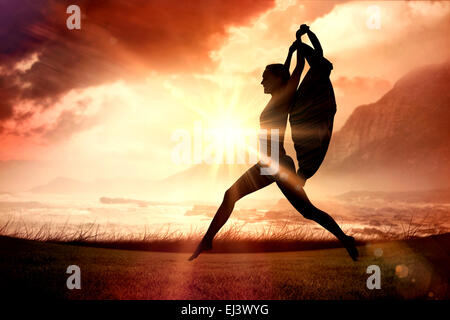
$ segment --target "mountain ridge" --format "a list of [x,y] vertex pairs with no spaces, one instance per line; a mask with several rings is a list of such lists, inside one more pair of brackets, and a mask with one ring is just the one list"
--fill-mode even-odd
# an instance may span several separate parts
[[450,138],[450,131],[448,125],[450,118],[450,61],[442,64],[421,67],[411,71],[396,82],[392,89],[375,102],[357,107],[341,129],[333,134],[328,153],[323,165],[327,172],[365,172],[374,170],[387,171],[393,170],[399,173],[424,176],[429,176],[431,180],[437,178],[449,177],[450,149],[448,142]]

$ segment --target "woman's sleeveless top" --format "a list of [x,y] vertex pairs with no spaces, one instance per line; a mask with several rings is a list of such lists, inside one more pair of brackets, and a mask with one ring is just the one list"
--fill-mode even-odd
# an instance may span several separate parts
[[[273,140],[274,139],[271,134],[271,130],[278,129],[278,145],[279,155],[282,156],[286,154],[284,147],[284,137],[287,123],[288,111],[288,105],[275,102],[271,104],[270,103],[265,107],[260,116],[260,128],[267,131],[267,140],[269,139]],[[271,144],[267,144],[268,149]],[[268,151],[270,155],[270,151],[268,150]]]

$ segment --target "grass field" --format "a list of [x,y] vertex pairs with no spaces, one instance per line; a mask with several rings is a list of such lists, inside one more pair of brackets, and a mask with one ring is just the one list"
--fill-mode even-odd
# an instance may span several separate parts
[[[73,299],[418,299],[449,299],[450,253],[450,233],[419,239],[368,244],[359,248],[361,256],[360,261],[354,262],[348,257],[344,249],[333,249],[267,253],[205,253],[191,263],[187,261],[188,253],[132,251],[57,244],[6,237],[0,237],[0,262],[2,293],[9,297]],[[81,269],[81,290],[69,290],[66,286],[66,270],[69,265],[78,265]],[[381,270],[381,289],[369,290],[366,286],[367,275],[366,270],[369,265],[378,265]]]

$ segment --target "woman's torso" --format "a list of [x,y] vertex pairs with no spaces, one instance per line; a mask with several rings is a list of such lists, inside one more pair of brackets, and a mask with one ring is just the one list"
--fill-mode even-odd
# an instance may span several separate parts
[[[266,106],[262,112],[260,116],[260,128],[268,131],[263,134],[267,134],[267,140],[275,141],[275,132],[272,130],[278,130],[278,145],[279,155],[281,156],[285,154],[284,143],[284,137],[287,123],[288,113],[288,104],[277,101],[273,97]],[[269,149],[269,144],[267,144],[267,145]],[[268,150],[268,151],[270,155],[270,151]]]

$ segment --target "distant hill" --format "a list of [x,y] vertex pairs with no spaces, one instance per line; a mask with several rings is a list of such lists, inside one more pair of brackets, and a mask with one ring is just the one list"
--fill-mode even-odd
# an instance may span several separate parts
[[46,184],[37,186],[28,190],[29,192],[38,193],[63,194],[94,194],[101,195],[108,194],[112,195],[135,194],[142,194],[154,187],[154,181],[149,180],[117,179],[106,180],[84,181],[63,177],[59,177],[50,181]]
[[48,162],[42,161],[12,160],[0,161],[0,190],[4,193],[11,193],[20,192],[31,188],[36,185],[52,178],[50,172],[55,172],[52,169],[52,164]]
[[102,197],[98,200],[103,204],[116,205],[130,204],[134,204],[140,207],[144,207],[160,205],[175,205],[178,203],[161,202],[149,201],[139,200],[137,199],[119,198]]
[[397,201],[413,203],[450,203],[450,189],[434,189],[436,190],[420,191],[391,192],[373,191],[353,191],[338,195],[336,199],[353,202],[356,201],[368,201],[372,200],[376,201],[380,200],[390,202],[395,202]]
[[41,193],[82,193],[85,191],[92,191],[93,186],[91,183],[79,181],[74,179],[59,177],[54,179],[48,183],[44,185],[37,186],[29,190],[30,192]]

